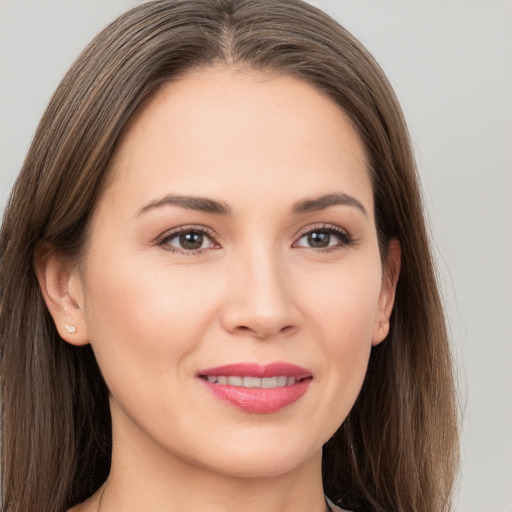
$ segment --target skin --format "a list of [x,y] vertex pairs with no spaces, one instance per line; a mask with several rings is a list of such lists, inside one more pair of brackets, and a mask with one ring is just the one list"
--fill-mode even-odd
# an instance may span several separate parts
[[[194,72],[162,87],[134,118],[121,138],[108,181],[95,208],[86,251],[76,267],[54,253],[39,262],[38,273],[45,298],[63,340],[76,345],[91,344],[111,394],[114,445],[111,471],[101,505],[101,511],[312,511],[325,510],[321,478],[321,449],[350,411],[364,379],[372,345],[382,342],[388,331],[400,258],[398,242],[392,242],[389,263],[382,269],[375,223],[372,190],[362,146],[346,115],[326,96],[312,86],[294,78],[222,68],[211,68]],[[266,363],[283,360],[309,369],[314,377],[304,397],[273,414],[254,414],[237,408],[214,397],[197,377],[198,370],[238,362]],[[229,207],[230,215],[199,211],[172,204],[155,204],[168,194],[209,198]],[[300,213],[292,211],[297,202],[332,194],[345,194],[358,201]],[[207,229],[198,252],[181,245],[176,229]],[[97,511],[100,492],[72,511]],[[311,232],[327,240],[328,247],[311,246]],[[64,324],[76,325],[77,333],[69,334]]]

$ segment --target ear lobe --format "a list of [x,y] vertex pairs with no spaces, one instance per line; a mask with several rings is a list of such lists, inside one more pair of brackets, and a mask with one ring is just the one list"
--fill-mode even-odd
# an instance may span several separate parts
[[35,268],[41,292],[61,338],[71,344],[79,346],[89,343],[84,314],[82,286],[78,271],[75,267],[60,254],[47,244],[38,248],[35,258]]
[[390,317],[393,309],[397,284],[400,272],[401,262],[401,249],[400,242],[396,239],[392,239],[389,245],[387,261],[384,270],[381,289],[378,302],[378,311],[375,319],[374,330],[372,341],[372,345],[376,345],[383,341],[389,332],[390,324]]

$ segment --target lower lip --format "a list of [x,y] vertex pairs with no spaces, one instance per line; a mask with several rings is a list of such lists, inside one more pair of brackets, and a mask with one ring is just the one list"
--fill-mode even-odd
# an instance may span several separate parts
[[273,388],[246,388],[238,386],[224,385],[211,383],[204,379],[200,379],[209,391],[216,397],[242,410],[253,413],[267,414],[276,412],[297,401],[305,394],[308,389],[311,379],[305,379],[293,385]]

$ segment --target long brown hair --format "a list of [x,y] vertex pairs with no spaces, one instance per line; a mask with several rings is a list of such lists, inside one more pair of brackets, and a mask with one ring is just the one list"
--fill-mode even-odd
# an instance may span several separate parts
[[92,495],[108,475],[112,442],[107,390],[90,347],[76,348],[61,340],[43,301],[34,270],[34,257],[43,240],[68,257],[78,257],[86,239],[89,220],[118,140],[132,114],[163,84],[188,71],[222,62],[234,67],[274,71],[304,79],[329,95],[349,115],[365,147],[374,194],[376,219],[383,262],[390,239],[399,238],[402,251],[402,266],[388,339],[372,350],[367,376],[358,400],[344,423],[324,448],[323,475],[326,494],[342,506],[356,511],[433,512],[448,511],[457,462],[457,423],[451,357],[422,208],[414,160],[404,119],[393,91],[378,65],[358,41],[327,15],[300,0],[159,0],[141,4],[118,18],[90,43],[61,82],[42,118],[7,207],[0,236],[0,303],[2,438],[2,512],[61,511]]

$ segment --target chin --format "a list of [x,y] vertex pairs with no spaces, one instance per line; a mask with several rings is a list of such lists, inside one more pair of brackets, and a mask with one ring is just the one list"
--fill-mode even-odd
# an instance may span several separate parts
[[304,465],[311,463],[312,459],[318,457],[318,464],[321,465],[322,448],[313,449],[309,452],[291,447],[286,448],[273,446],[265,448],[253,445],[253,449],[247,449],[235,451],[232,446],[228,453],[211,452],[202,458],[201,462],[197,461],[198,465],[209,471],[231,477],[244,478],[274,478],[288,474],[298,470]]

